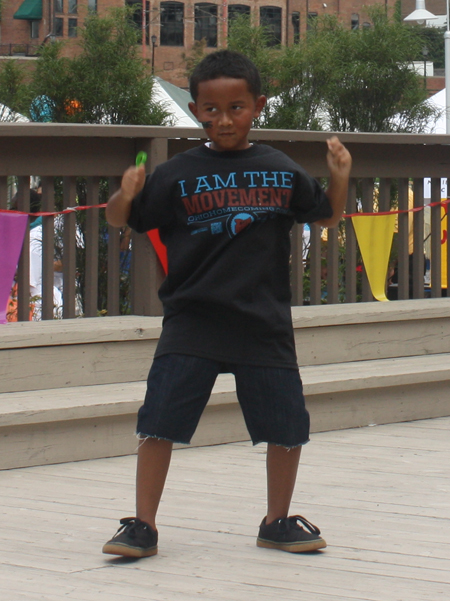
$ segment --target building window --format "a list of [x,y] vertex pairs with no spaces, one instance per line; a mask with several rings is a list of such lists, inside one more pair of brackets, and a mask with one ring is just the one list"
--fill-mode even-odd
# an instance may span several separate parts
[[309,12],[307,18],[307,30],[310,30],[314,28],[318,17],[318,13],[314,12]]
[[281,44],[281,31],[282,9],[278,7],[268,6],[264,6],[260,8],[260,24],[264,26],[268,32],[270,37],[268,44],[269,46],[273,46]]
[[160,46],[184,46],[184,5],[180,2],[161,2],[160,7]]
[[293,37],[294,44],[299,44],[300,40],[300,13],[298,12],[293,12],[292,15]]
[[69,14],[77,14],[78,3],[77,0],[68,0],[68,10]]
[[92,12],[97,12],[97,0],[88,0],[88,10]]
[[354,13],[351,16],[351,28],[352,30],[356,30],[359,29],[359,15]]
[[39,38],[39,21],[35,20],[31,21],[30,22],[30,37],[31,39],[35,39]]
[[149,13],[150,9],[150,2],[146,1],[145,15],[143,15],[142,6],[143,5],[142,0],[127,0],[127,6],[134,7],[133,18],[133,22],[137,29],[139,33],[138,43],[142,45],[142,34],[143,16],[145,19],[145,29],[146,45],[149,45],[150,41],[150,17]]
[[73,38],[77,37],[77,19],[72,18],[68,18],[68,37]]
[[233,4],[235,5],[229,5],[228,10],[228,19],[229,23],[234,18],[238,16],[243,15],[250,16],[250,6],[237,4]]
[[205,38],[207,47],[217,47],[217,6],[209,3],[197,3],[195,6],[195,29],[194,40],[199,41]]
[[54,33],[56,37],[63,37],[64,33],[64,19],[62,18],[56,17],[54,20]]
[[366,29],[370,29],[371,27],[371,23],[367,22],[364,22],[363,24],[363,28]]
[[64,11],[63,0],[54,0],[54,7],[55,13],[63,13]]

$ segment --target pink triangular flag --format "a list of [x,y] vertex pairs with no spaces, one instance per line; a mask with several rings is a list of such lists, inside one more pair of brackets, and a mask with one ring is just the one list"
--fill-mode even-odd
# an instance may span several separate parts
[[11,290],[21,251],[28,220],[28,215],[18,213],[0,212],[0,323],[7,323],[6,314],[9,297]]

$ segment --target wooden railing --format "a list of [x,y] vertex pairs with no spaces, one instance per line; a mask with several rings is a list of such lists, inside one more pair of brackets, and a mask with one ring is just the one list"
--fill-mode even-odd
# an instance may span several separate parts
[[[29,213],[29,183],[39,177],[42,189],[41,210],[49,212],[82,205],[100,205],[119,185],[122,172],[134,162],[137,152],[144,149],[148,155],[147,170],[151,170],[175,154],[199,144],[204,136],[203,131],[196,128],[39,124],[15,124],[0,124],[0,209],[10,209],[11,194],[16,191],[17,209]],[[63,231],[61,247],[63,258],[63,302],[62,317],[132,314],[141,315],[160,315],[162,311],[157,292],[164,275],[154,250],[146,235],[132,234],[129,271],[121,266],[121,232],[106,225],[100,208],[66,213],[61,217],[47,216],[43,218],[42,254],[43,258],[42,319],[53,319],[53,281],[55,250],[55,226]],[[422,209],[424,205],[424,178],[431,178],[431,197],[426,203],[441,201],[441,179],[450,174],[450,137],[442,135],[377,134],[340,134],[353,156],[353,166],[346,213],[368,212],[389,210],[393,206],[406,212],[412,201],[414,208]],[[351,220],[346,218],[340,227],[329,231],[325,243],[320,228],[312,225],[307,259],[302,258],[304,241],[303,228],[297,225],[292,232],[292,285],[293,305],[366,301],[374,300],[362,265]],[[403,211],[398,216],[398,231],[394,242],[398,279],[394,295],[399,299],[446,296],[448,291],[442,287],[441,224],[441,206],[431,207],[430,233],[424,231],[424,209],[412,213],[414,252],[410,258],[410,215]],[[317,178],[327,178],[326,143],[329,133],[274,130],[252,130],[250,139],[277,147],[303,166]],[[29,320],[29,234],[27,232],[16,277],[18,294],[18,320]],[[427,287],[424,277],[426,264],[431,283]],[[447,255],[447,281],[450,263]]]

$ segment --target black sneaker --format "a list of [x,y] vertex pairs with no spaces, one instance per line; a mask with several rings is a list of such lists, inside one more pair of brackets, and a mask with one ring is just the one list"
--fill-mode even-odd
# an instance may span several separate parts
[[108,554],[130,557],[146,557],[156,555],[157,553],[158,532],[145,522],[137,518],[124,518],[119,521],[121,525],[114,537],[105,544],[102,549],[103,553]]
[[[257,546],[262,547],[281,550],[293,553],[316,551],[327,546],[325,540],[320,537],[320,530],[301,516],[296,515],[294,516],[278,519],[266,525],[266,517],[261,523],[257,540]],[[308,531],[298,524],[299,521],[304,525]]]

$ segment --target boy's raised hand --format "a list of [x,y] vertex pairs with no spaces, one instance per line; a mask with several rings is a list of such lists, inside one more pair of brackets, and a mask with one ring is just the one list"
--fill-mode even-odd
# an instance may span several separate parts
[[331,175],[335,177],[347,179],[349,178],[352,163],[352,159],[350,154],[346,147],[341,143],[337,136],[334,136],[327,140],[328,151],[327,154],[327,163]]
[[109,200],[106,209],[106,218],[109,224],[115,227],[122,227],[126,225],[131,211],[132,201],[135,197],[143,188],[145,181],[145,167],[142,163],[138,168],[134,166],[127,169],[123,175],[120,189],[115,192]]
[[142,189],[144,185],[145,181],[145,167],[143,163],[139,167],[131,167],[126,170],[123,175],[121,183],[121,190],[123,199],[127,201],[131,201]]
[[349,152],[336,136],[334,136],[327,140],[328,151],[327,154],[327,162],[330,173],[330,177],[326,194],[329,200],[333,213],[332,217],[317,221],[316,224],[325,227],[335,227],[338,225],[346,205],[348,190],[348,185],[352,162],[351,156]]

